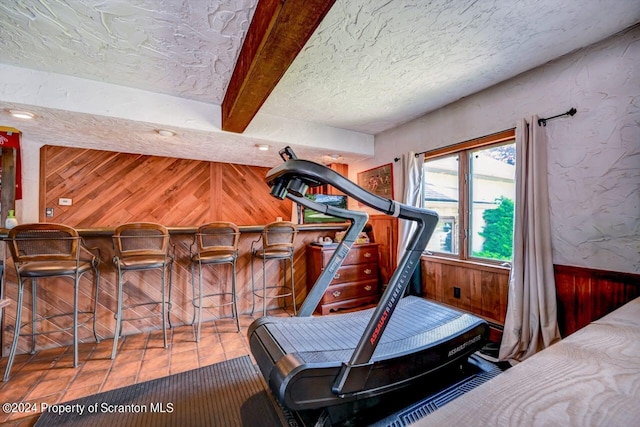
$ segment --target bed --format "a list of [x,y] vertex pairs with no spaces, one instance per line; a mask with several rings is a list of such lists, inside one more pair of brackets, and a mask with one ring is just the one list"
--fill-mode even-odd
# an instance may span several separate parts
[[445,425],[476,426],[640,426],[640,297],[625,305],[510,369],[484,384],[439,409],[417,422],[416,426],[441,426]]

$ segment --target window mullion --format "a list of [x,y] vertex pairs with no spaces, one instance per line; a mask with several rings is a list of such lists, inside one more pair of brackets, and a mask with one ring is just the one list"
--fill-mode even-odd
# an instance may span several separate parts
[[460,217],[459,254],[461,259],[465,260],[469,258],[468,241],[469,243],[469,229],[470,225],[469,220],[469,188],[470,184],[469,167],[468,151],[461,151],[459,154],[459,201]]

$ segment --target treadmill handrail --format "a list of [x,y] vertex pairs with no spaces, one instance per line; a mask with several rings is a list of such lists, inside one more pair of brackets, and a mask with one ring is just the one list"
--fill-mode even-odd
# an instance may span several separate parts
[[270,170],[266,177],[273,196],[283,199],[287,197],[294,201],[303,196],[309,186],[313,187],[324,184],[328,184],[366,205],[385,214],[416,222],[417,227],[409,239],[405,251],[366,328],[348,363],[344,363],[332,387],[333,392],[340,395],[362,389],[368,375],[362,375],[362,367],[369,364],[382,335],[403,293],[438,222],[438,214],[434,211],[407,205],[390,199],[386,199],[369,192],[326,166],[310,161],[297,159],[294,154],[282,164]]
[[389,215],[394,215],[395,211],[394,204],[399,203],[392,200],[384,198],[369,192],[328,167],[311,161],[300,159],[291,159],[270,170],[267,174],[266,178],[267,184],[272,187],[282,180],[288,181],[295,178],[300,179],[310,187],[314,187],[324,184],[329,184],[364,204],[372,208]]
[[343,209],[328,205],[323,205],[306,198],[296,196],[288,192],[287,197],[297,203],[316,211],[341,218],[350,220],[351,223],[326,265],[312,287],[308,292],[302,306],[298,311],[297,317],[306,317],[312,315],[333,279],[336,272],[341,265],[358,236],[365,226],[369,216],[366,212],[354,211]]

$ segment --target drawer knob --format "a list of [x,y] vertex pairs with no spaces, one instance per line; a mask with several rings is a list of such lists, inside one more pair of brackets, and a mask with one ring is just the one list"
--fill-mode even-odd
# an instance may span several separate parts
[[363,288],[367,291],[371,291],[372,290],[372,286],[368,285],[367,285]]
[[369,252],[365,252],[363,256],[366,258],[369,258],[373,255]]
[[372,270],[370,269],[365,269],[364,272],[365,274],[370,275],[372,272]]
[[341,295],[341,291],[335,291],[331,294],[336,298],[337,298]]
[[338,273],[337,272],[334,276],[334,280],[337,279],[341,278],[340,277],[340,274]]

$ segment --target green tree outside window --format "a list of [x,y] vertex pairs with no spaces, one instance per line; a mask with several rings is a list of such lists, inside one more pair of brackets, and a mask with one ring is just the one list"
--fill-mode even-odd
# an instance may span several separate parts
[[482,251],[474,253],[474,256],[504,261],[511,261],[513,250],[513,243],[512,238],[513,234],[514,212],[514,201],[505,197],[496,198],[497,207],[493,209],[488,209],[482,214],[485,225],[483,229],[479,234],[484,240],[482,247]]

